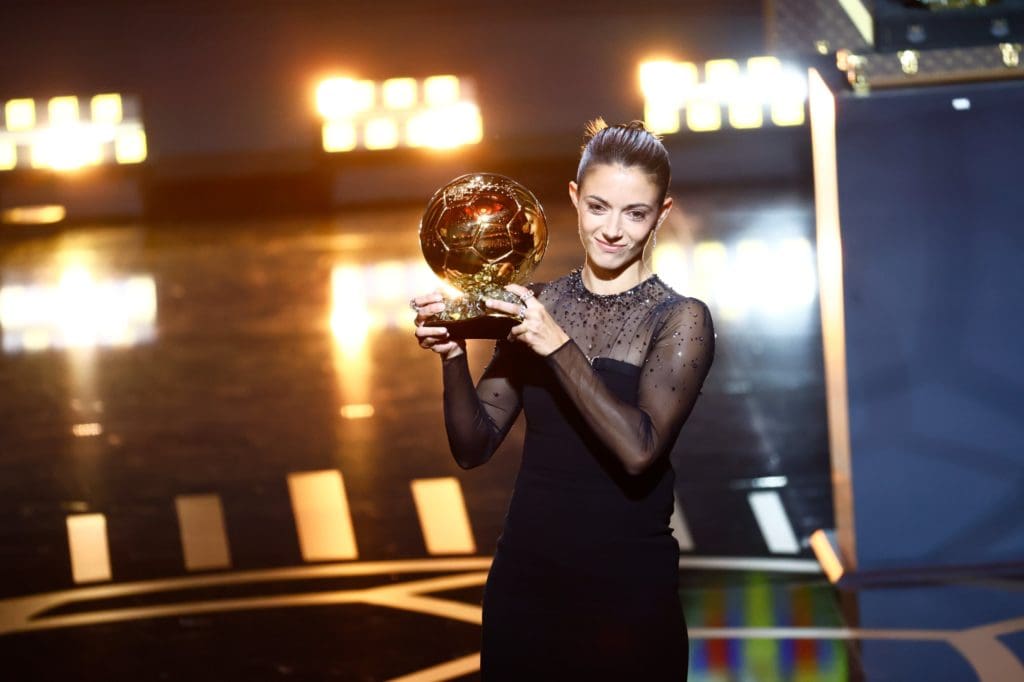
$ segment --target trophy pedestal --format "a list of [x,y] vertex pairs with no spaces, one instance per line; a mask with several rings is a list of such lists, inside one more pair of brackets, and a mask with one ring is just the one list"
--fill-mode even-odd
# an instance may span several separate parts
[[520,323],[520,319],[500,314],[488,314],[457,320],[435,317],[426,321],[424,326],[439,327],[445,327],[448,331],[450,338],[459,340],[470,339],[502,339],[507,337],[512,327]]

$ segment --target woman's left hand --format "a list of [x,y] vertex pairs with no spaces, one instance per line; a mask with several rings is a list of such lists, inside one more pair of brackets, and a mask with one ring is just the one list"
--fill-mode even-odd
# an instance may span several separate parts
[[547,356],[571,339],[551,316],[543,305],[528,288],[511,283],[504,288],[520,297],[524,303],[520,305],[495,299],[487,299],[486,304],[488,308],[518,317],[522,317],[522,322],[511,329],[508,340],[526,344],[538,355]]

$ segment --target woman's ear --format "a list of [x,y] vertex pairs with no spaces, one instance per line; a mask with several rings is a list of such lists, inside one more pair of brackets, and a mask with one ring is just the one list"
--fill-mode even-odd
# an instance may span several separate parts
[[659,226],[663,223],[670,211],[674,203],[672,197],[666,196],[661,207],[656,225]]
[[578,187],[576,181],[570,181],[568,186],[570,199],[574,207],[578,208]]

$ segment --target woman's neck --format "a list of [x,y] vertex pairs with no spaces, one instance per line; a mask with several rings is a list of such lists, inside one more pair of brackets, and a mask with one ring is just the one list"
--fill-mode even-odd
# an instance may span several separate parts
[[635,287],[652,274],[643,261],[639,260],[620,270],[608,270],[595,267],[590,261],[586,261],[582,269],[581,276],[583,283],[587,289],[593,293],[601,295],[609,295],[621,293]]

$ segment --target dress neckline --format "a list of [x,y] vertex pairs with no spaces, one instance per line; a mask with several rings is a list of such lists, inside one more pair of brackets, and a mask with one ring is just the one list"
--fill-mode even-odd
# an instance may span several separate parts
[[632,299],[649,292],[651,288],[660,283],[660,277],[655,273],[628,289],[614,294],[601,294],[594,292],[587,288],[582,278],[582,267],[575,267],[569,274],[570,284],[575,293],[594,299],[602,301],[614,301],[626,299]]

